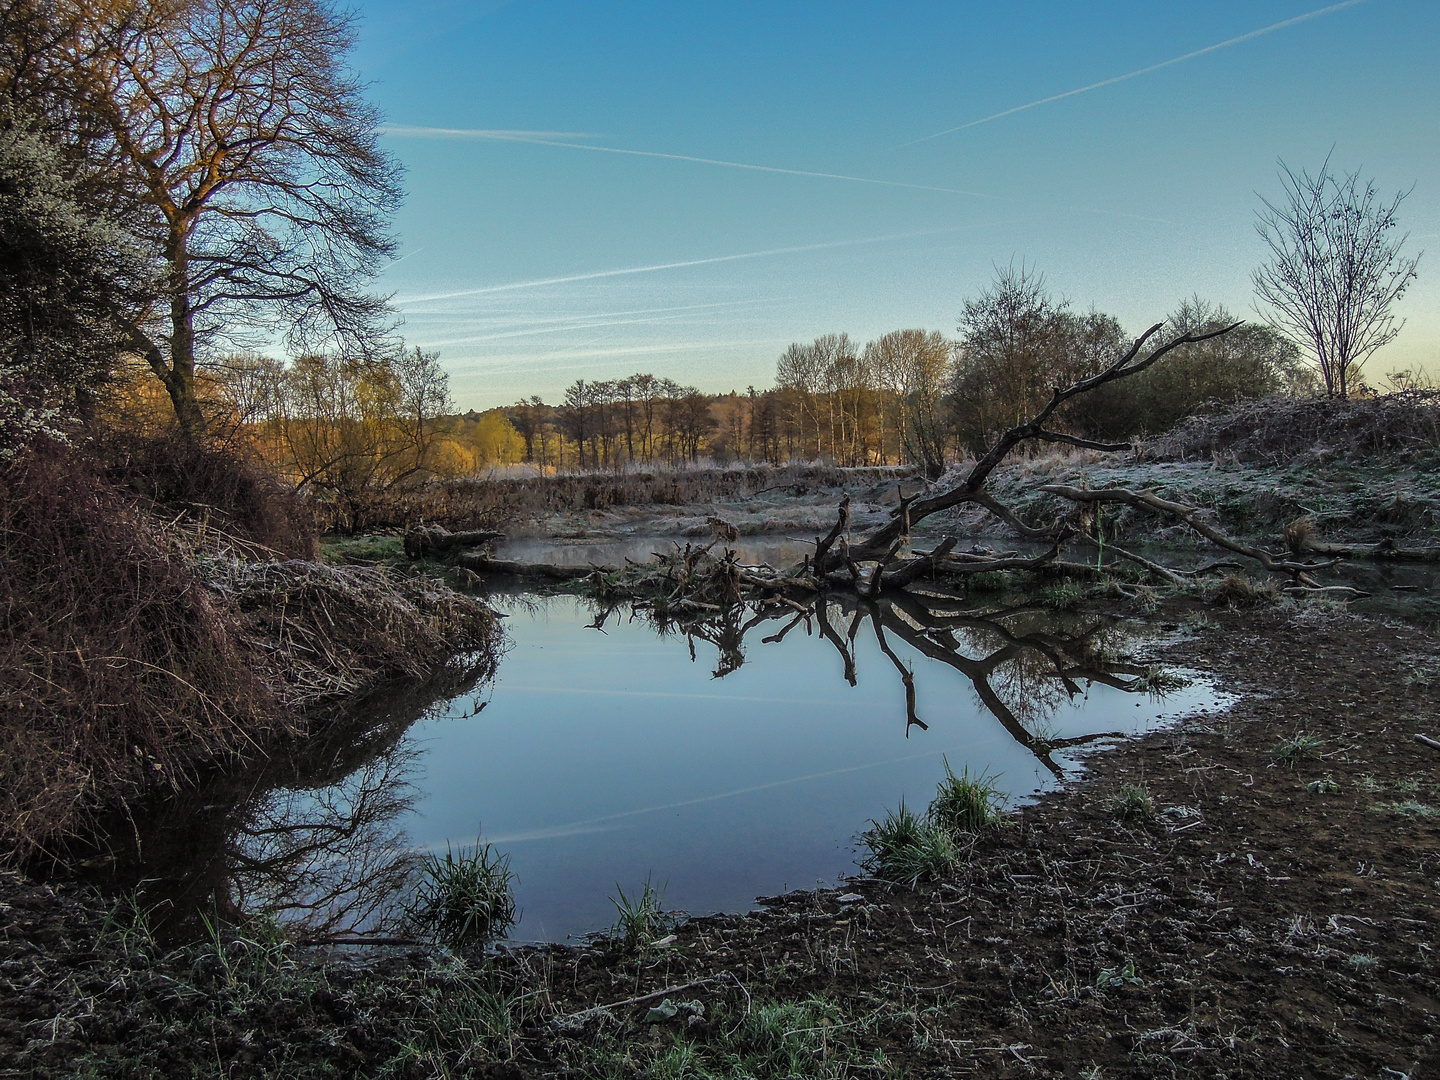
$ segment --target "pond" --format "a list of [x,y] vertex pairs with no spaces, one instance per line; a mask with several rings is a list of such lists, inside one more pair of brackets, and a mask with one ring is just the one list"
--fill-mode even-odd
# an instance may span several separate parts
[[226,778],[141,825],[143,861],[127,873],[147,882],[147,900],[184,912],[210,907],[226,915],[263,911],[322,936],[377,930],[402,907],[418,854],[484,841],[510,857],[522,918],[511,934],[517,940],[561,940],[605,928],[616,919],[611,897],[652,880],[668,906],[694,913],[751,909],[759,896],[834,882],[856,871],[858,835],[902,800],[923,809],[948,765],[993,776],[1013,803],[1058,783],[1075,765],[1081,746],[1136,733],[1221,699],[1201,677],[1165,675],[1127,658],[1136,645],[1137,628],[1026,605],[981,613],[954,597],[909,595],[872,604],[834,600],[805,607],[785,602],[704,614],[685,627],[657,627],[644,611],[603,608],[574,596],[494,595],[512,643],[489,685],[443,684],[371,701],[348,732],[249,775]]

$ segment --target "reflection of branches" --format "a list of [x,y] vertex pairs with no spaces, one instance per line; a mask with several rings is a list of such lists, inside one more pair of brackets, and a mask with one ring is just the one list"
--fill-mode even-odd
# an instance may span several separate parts
[[410,874],[414,860],[395,824],[413,801],[412,764],[417,751],[404,737],[406,730],[491,674],[490,667],[465,673],[447,673],[426,683],[378,691],[348,708],[344,718],[331,717],[313,737],[298,742],[247,769],[218,774],[114,831],[118,842],[136,845],[120,852],[107,884],[112,888],[141,889],[146,906],[155,907],[164,931],[184,935],[197,913],[235,921],[266,914],[322,935],[380,927]]
[[237,908],[251,914],[266,914],[318,934],[350,933],[386,922],[395,896],[403,889],[413,870],[415,859],[394,822],[413,805],[416,790],[410,782],[417,750],[407,738],[333,785],[316,790],[274,789],[250,804],[224,852]]
[[[736,670],[743,661],[742,640],[747,633],[786,618],[780,630],[761,638],[763,644],[779,643],[801,622],[813,617],[821,635],[841,656],[844,679],[853,686],[858,684],[856,640],[861,622],[868,618],[880,650],[898,672],[904,689],[907,737],[912,727],[929,730],[918,714],[918,693],[913,668],[890,642],[893,636],[913,651],[940,662],[964,675],[985,708],[1056,777],[1064,773],[1052,755],[1058,750],[1113,736],[1115,732],[1069,738],[1046,737],[1038,732],[1063,699],[1082,693],[1082,683],[1102,683],[1129,694],[1150,691],[1147,669],[1110,658],[1112,626],[1104,619],[1067,616],[1027,603],[993,610],[960,608],[960,597],[898,590],[867,601],[847,592],[817,597],[806,607],[789,600],[737,606],[749,616],[745,622],[731,610],[687,619],[682,628],[692,644],[696,640],[712,641],[722,653],[717,678]],[[849,624],[843,635],[836,623],[847,617]]]

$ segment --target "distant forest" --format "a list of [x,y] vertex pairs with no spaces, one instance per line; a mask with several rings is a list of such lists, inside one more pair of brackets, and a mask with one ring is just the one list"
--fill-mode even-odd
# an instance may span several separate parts
[[[605,381],[576,381],[554,405],[533,397],[510,407],[460,416],[455,435],[483,465],[525,462],[544,468],[600,470],[700,462],[826,460],[842,466],[912,464],[938,474],[946,461],[986,446],[999,432],[1033,414],[1057,387],[1095,373],[1123,352],[1130,338],[1115,317],[1096,312],[1078,313],[1049,294],[1038,276],[1007,269],[987,292],[964,305],[957,338],[920,330],[899,330],[860,346],[842,332],[791,345],[779,359],[773,388],[713,395],[646,373]],[[1309,392],[1314,384],[1294,345],[1268,327],[1247,323],[1227,336],[1193,346],[1112,392],[1093,395],[1063,417],[1070,433],[1119,441],[1164,430],[1199,408],[1279,393]],[[1237,322],[1224,308],[1197,299],[1184,302],[1167,320],[1178,333]]]

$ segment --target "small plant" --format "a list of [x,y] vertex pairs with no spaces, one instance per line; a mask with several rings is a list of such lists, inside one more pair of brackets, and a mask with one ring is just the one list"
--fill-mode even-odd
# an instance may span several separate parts
[[1205,633],[1218,629],[1218,624],[1200,612],[1192,611],[1186,615],[1183,624],[1187,630],[1196,633]]
[[970,575],[967,579],[969,590],[983,592],[1002,592],[1008,589],[1010,583],[1006,571],[986,571]]
[[1082,583],[1066,580],[1045,587],[1040,594],[1040,602],[1048,607],[1064,610],[1074,609],[1088,596],[1088,588]]
[[1154,802],[1146,786],[1142,784],[1128,782],[1123,784],[1107,803],[1108,809],[1117,817],[1123,820],[1144,821],[1154,820],[1156,813]]
[[1276,745],[1272,758],[1272,763],[1293,767],[1299,760],[1320,758],[1320,749],[1326,744],[1324,740],[1316,736],[1308,734],[1298,734]]
[[1356,785],[1358,789],[1364,793],[1373,795],[1379,793],[1382,789],[1381,783],[1374,777],[1370,775],[1362,776],[1358,781]]
[[444,944],[466,946],[485,943],[501,935],[517,921],[517,911],[512,890],[514,876],[509,867],[509,856],[496,854],[491,844],[481,844],[478,838],[475,847],[452,850],[449,844],[443,858],[434,854],[427,855],[422,863],[420,880],[407,910],[409,918]]
[[1374,955],[1358,953],[1347,957],[1346,964],[1358,975],[1368,975],[1374,972],[1378,966],[1378,960]]
[[998,822],[1000,809],[1004,802],[994,778],[985,773],[970,778],[967,767],[958,778],[949,765],[948,759],[943,759],[946,776],[937,787],[937,794],[930,806],[929,815],[933,823],[953,832],[980,833]]
[[917,815],[902,802],[897,811],[888,812],[884,820],[872,823],[872,828],[861,837],[871,853],[863,862],[867,871],[884,880],[914,888],[920,881],[938,878],[950,872],[959,864],[960,854],[956,839],[949,829],[935,821],[931,815]]
[[1236,575],[1228,575],[1215,587],[1210,599],[1217,605],[1233,607],[1253,607],[1265,604],[1275,604],[1283,597],[1280,588],[1272,581],[1257,583],[1247,577]]
[[1414,799],[1409,799],[1402,801],[1384,805],[1383,808],[1400,815],[1409,817],[1428,818],[1440,816],[1440,810],[1427,804],[1422,803]]
[[626,951],[643,948],[674,925],[674,919],[662,910],[663,891],[654,887],[651,877],[647,876],[638,894],[629,897],[616,883],[618,897],[608,897],[617,910],[618,918],[612,929],[612,936]]
[[1327,773],[1324,777],[1307,783],[1306,788],[1310,793],[1324,795],[1339,793],[1341,789],[1339,783],[1335,781],[1332,775]]
[[1101,989],[1118,989],[1128,985],[1143,986],[1144,982],[1137,974],[1134,960],[1127,958],[1122,967],[1103,969],[1099,974],[1096,981],[1096,986]]
[[1190,681],[1184,677],[1156,666],[1149,666],[1143,675],[1136,679],[1134,685],[1136,690],[1147,693],[1157,699],[1162,699],[1169,695],[1190,685]]

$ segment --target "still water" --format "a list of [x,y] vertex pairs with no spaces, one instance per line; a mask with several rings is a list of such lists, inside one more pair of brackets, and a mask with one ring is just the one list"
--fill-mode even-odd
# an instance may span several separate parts
[[[577,597],[494,596],[512,641],[491,683],[371,707],[364,748],[308,749],[306,763],[283,763],[171,818],[170,831],[184,836],[183,901],[268,913],[324,933],[374,930],[399,908],[418,853],[486,841],[510,856],[522,918],[511,934],[518,940],[562,940],[610,925],[617,886],[632,894],[647,877],[663,890],[665,905],[694,913],[747,910],[757,897],[827,883],[856,871],[857,835],[901,800],[923,809],[948,764],[993,776],[1014,802],[1058,782],[1093,735],[1131,735],[1219,699],[1193,672],[1181,686],[1124,657],[1136,644],[1130,631],[1097,619],[1022,608],[981,616],[954,599],[914,597],[872,605],[743,608],[664,633],[628,607],[604,613]],[[154,841],[150,859],[163,863],[166,843]]]

